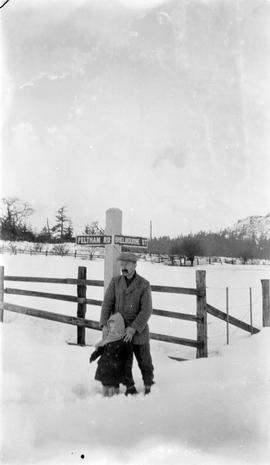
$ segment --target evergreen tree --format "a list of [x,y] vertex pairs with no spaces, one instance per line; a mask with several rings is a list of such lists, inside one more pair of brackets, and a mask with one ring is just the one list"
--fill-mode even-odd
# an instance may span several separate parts
[[65,228],[65,232],[63,238],[63,239],[68,242],[72,242],[74,240],[73,235],[73,227],[71,221],[69,221],[69,223],[66,229]]
[[55,237],[61,241],[64,241],[65,237],[66,234],[69,226],[65,226],[68,224],[69,225],[70,224],[70,220],[68,216],[66,214],[66,207],[64,206],[58,209],[56,216],[56,224],[52,227],[52,231]]

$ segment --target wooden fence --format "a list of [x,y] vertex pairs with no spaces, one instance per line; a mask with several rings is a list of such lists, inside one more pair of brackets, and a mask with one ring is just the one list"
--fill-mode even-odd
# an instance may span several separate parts
[[[85,318],[87,305],[91,305],[102,306],[102,300],[90,299],[86,298],[87,290],[87,286],[104,287],[104,282],[100,280],[87,280],[87,267],[78,267],[78,274],[77,279],[67,278],[63,279],[55,278],[14,276],[4,276],[4,267],[0,267],[0,320],[3,321],[3,314],[4,310],[10,311],[54,321],[77,326],[77,344],[85,346],[85,328],[90,328],[95,330],[99,330],[99,322]],[[208,304],[206,300],[206,272],[201,270],[196,270],[196,288],[189,288],[151,285],[152,292],[169,293],[191,295],[196,297],[196,314],[190,314],[182,313],[160,309],[153,309],[153,314],[160,316],[195,322],[197,327],[197,339],[195,340],[154,333],[150,334],[151,339],[189,346],[197,349],[196,358],[207,357],[208,353],[207,340],[207,313],[208,313],[226,322],[252,334],[259,332],[258,329],[238,319],[227,314]],[[77,316],[70,316],[41,310],[29,307],[4,302],[4,294],[18,295],[53,299],[77,303]],[[77,296],[43,292],[12,288],[4,288],[4,281],[60,284],[77,285]],[[269,281],[262,279],[263,289],[263,321],[267,321],[270,326],[270,320],[269,297],[267,298],[267,291],[269,295]]]

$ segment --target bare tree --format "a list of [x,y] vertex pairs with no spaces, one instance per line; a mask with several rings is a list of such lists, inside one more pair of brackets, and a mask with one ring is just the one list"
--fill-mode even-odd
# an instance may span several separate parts
[[26,239],[26,235],[33,234],[30,225],[27,224],[29,217],[33,214],[34,210],[28,202],[21,201],[20,199],[13,197],[7,197],[2,199],[2,211],[0,219],[1,225],[1,237],[4,239],[15,240],[22,239]]
[[[98,221],[94,221],[89,224],[86,225],[84,230],[83,233],[84,234],[97,234],[104,235],[104,229],[100,227],[99,228]],[[89,259],[92,260],[94,257],[97,251],[97,247],[87,246],[84,248],[88,251],[89,255]]]
[[86,225],[83,233],[86,234],[104,234],[104,229],[102,228],[98,225],[98,221],[94,221]]
[[202,254],[202,248],[200,242],[198,238],[191,235],[188,236],[180,237],[173,241],[170,250],[170,258],[173,265],[174,263],[174,256],[178,256],[181,265],[182,258],[187,258],[191,262],[191,266],[193,266],[195,256]]
[[193,266],[195,256],[201,254],[202,252],[202,248],[199,239],[190,235],[183,238],[181,246],[183,255],[185,255],[190,262],[191,262],[191,266]]

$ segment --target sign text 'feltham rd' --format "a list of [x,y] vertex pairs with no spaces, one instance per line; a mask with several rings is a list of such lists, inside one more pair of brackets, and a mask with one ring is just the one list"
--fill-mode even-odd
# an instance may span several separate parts
[[102,246],[107,245],[112,243],[112,236],[110,235],[84,235],[80,236],[77,236],[77,244],[84,245],[98,246]]
[[[112,243],[112,235],[83,235],[81,236],[77,236],[77,244],[81,245],[102,246],[108,245]],[[141,247],[148,248],[148,239],[141,237],[137,237],[118,235],[114,235],[114,244],[125,246]]]

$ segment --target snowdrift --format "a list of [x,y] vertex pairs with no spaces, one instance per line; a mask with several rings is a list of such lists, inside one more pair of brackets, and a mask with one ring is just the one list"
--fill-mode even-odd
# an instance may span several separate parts
[[[175,464],[191,465],[196,464],[269,464],[270,369],[269,363],[270,329],[265,329],[260,333],[240,341],[222,351],[218,357],[182,362],[173,361],[153,343],[152,347],[156,384],[151,395],[145,397],[142,393],[142,381],[135,361],[134,375],[140,394],[135,397],[125,397],[122,390],[120,395],[110,399],[102,397],[99,384],[94,381],[95,363],[89,365],[89,356],[94,348],[88,347],[84,348],[63,344],[61,334],[51,333],[42,322],[29,317],[20,317],[1,326],[2,353],[1,414],[2,438],[1,461],[7,464],[43,464],[54,465],[86,463],[97,465],[118,464],[142,465]],[[92,331],[91,338],[93,343],[98,339],[99,333]]]

